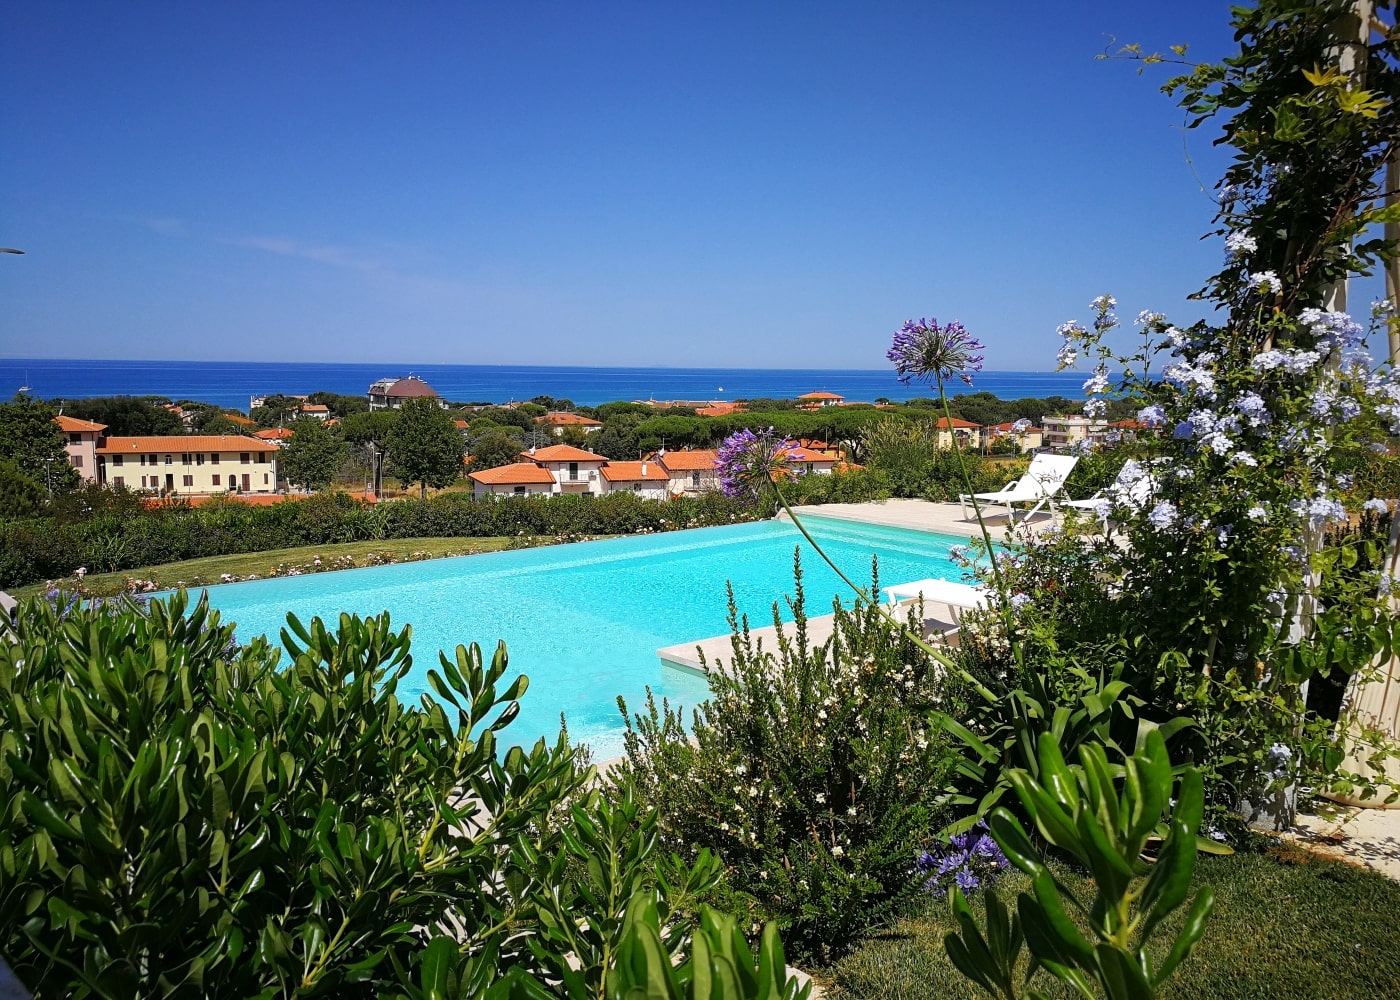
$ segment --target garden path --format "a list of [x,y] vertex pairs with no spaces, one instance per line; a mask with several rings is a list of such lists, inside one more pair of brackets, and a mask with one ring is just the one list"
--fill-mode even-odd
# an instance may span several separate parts
[[1320,810],[1318,814],[1299,814],[1294,830],[1284,834],[1284,838],[1319,854],[1380,872],[1400,882],[1400,809],[1383,809],[1336,805]]

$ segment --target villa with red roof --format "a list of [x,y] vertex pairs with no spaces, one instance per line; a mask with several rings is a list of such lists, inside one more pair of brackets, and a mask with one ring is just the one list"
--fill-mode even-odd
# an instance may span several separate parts
[[834,393],[819,391],[805,393],[797,398],[798,408],[812,410],[832,406],[840,406],[844,401],[844,397]]
[[957,418],[939,417],[935,423],[937,434],[937,444],[939,449],[951,449],[956,441],[958,447],[981,447],[981,426],[977,423]]
[[400,409],[409,398],[431,398],[437,401],[439,406],[446,408],[447,405],[427,383],[417,376],[411,374],[403,378],[387,378],[378,380],[369,387],[368,396],[371,411],[385,409]]
[[831,475],[840,460],[814,449],[797,446],[789,451],[787,460],[788,468],[798,474],[808,474]]
[[70,464],[85,481],[96,481],[98,477],[98,466],[97,449],[107,425],[60,415],[53,418],[65,436],[65,448]]
[[469,477],[473,482],[473,496],[478,499],[485,496],[504,495],[547,495],[554,492],[555,483],[554,476],[547,470],[532,462],[520,462],[470,473]]
[[1042,447],[1043,433],[1039,427],[1028,426],[1018,434],[1014,428],[1015,422],[1007,422],[999,424],[990,425],[983,429],[989,444],[1001,439],[1010,438],[1015,440],[1024,453]]
[[289,439],[294,436],[294,432],[289,428],[279,427],[260,430],[255,432],[254,436],[265,441],[281,441]]
[[667,472],[670,483],[669,490],[674,495],[719,489],[719,482],[715,467],[718,456],[716,451],[711,449],[696,449],[668,451],[663,448],[652,457]]
[[134,437],[108,437],[96,448],[99,483],[171,494],[198,496],[224,492],[273,493],[277,490],[277,443],[253,437],[238,435],[155,435]]
[[603,427],[603,422],[575,413],[561,411],[548,413],[535,418],[535,423],[540,424],[549,429],[550,433],[556,437],[562,436],[565,428],[572,426],[582,428],[585,433],[595,433],[601,431]]
[[670,490],[670,475],[655,461],[644,460],[637,462],[609,462],[601,468],[600,473],[605,493],[618,492],[633,492],[646,499],[666,500]]

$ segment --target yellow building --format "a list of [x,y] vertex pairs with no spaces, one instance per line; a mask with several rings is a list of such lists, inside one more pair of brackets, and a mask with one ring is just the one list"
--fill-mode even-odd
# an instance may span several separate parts
[[139,490],[152,490],[171,495],[205,495],[224,492],[253,493],[272,493],[277,491],[277,443],[252,437],[235,435],[109,437],[96,449],[99,482]]

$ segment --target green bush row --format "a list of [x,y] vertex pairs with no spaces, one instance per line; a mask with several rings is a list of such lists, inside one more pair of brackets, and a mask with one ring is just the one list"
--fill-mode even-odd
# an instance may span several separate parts
[[91,572],[112,572],[197,558],[302,546],[416,537],[478,537],[575,534],[616,535],[746,521],[765,514],[758,505],[712,493],[657,502],[622,492],[600,496],[511,497],[478,501],[463,493],[446,493],[424,501],[406,500],[371,504],[340,493],[328,493],[261,507],[219,499],[201,506],[98,508],[80,519],[45,518],[0,524],[0,588],[68,577],[80,566]]

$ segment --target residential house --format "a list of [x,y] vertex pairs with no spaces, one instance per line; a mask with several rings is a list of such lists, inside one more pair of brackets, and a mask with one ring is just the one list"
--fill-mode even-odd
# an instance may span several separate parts
[[557,492],[598,494],[604,492],[599,473],[601,469],[609,461],[606,457],[566,445],[554,445],[541,448],[533,448],[520,454],[521,460],[532,462],[549,471],[554,478]]
[[744,404],[731,402],[716,401],[695,410],[696,416],[707,417],[718,417],[745,412],[746,408]]
[[935,428],[937,432],[937,446],[941,449],[949,449],[956,445],[961,448],[979,448],[981,443],[981,428],[978,424],[958,418],[945,417],[938,418],[935,422]]
[[473,482],[473,494],[475,498],[497,495],[547,495],[553,493],[556,485],[554,477],[548,470],[532,462],[521,462],[470,473],[469,477]]
[[840,459],[813,449],[797,446],[789,451],[787,461],[788,468],[798,474],[808,474],[831,475]]
[[554,437],[562,436],[566,427],[579,427],[587,434],[601,431],[604,423],[579,414],[570,412],[550,412],[535,418],[535,424],[540,424]]
[[719,489],[719,482],[715,466],[718,458],[716,450],[702,449],[668,451],[663,448],[651,456],[667,473],[670,482],[669,491],[674,495]]
[[1000,440],[1009,438],[1016,441],[1022,452],[1030,452],[1041,447],[1043,443],[1043,433],[1041,428],[1033,426],[1028,426],[1018,433],[1015,429],[1015,422],[1007,422],[988,426],[984,429],[984,434],[987,444],[990,445]]
[[808,410],[814,410],[832,406],[841,406],[845,400],[843,396],[833,393],[820,391],[803,394],[797,398],[798,408]]
[[108,437],[96,448],[99,483],[173,494],[198,496],[222,492],[273,493],[277,488],[277,443],[253,437],[238,435]]
[[324,404],[318,404],[306,403],[301,405],[298,411],[299,417],[319,420],[324,422],[330,419],[331,415],[329,407]]
[[1084,442],[1092,443],[1102,440],[1108,431],[1108,422],[1102,419],[1092,419],[1081,416],[1047,416],[1042,417],[1043,445],[1057,451],[1066,451]]
[[639,462],[608,462],[600,470],[604,493],[617,492],[634,492],[646,499],[662,500],[667,499],[670,488],[670,476],[657,462],[644,460]]
[[107,425],[60,415],[54,418],[65,437],[65,449],[69,463],[79,474],[83,480],[96,481],[98,477],[97,449]]
[[400,409],[409,398],[432,398],[444,409],[447,405],[427,383],[415,375],[411,374],[402,378],[386,378],[378,380],[369,387],[368,397],[371,410],[392,409]]

